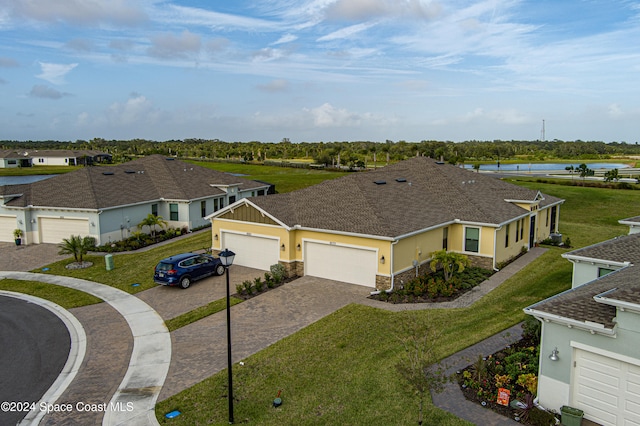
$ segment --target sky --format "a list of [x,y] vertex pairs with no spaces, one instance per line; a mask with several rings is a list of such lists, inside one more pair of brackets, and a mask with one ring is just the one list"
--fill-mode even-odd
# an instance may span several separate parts
[[291,142],[464,140],[591,140],[635,143],[640,140],[640,0],[228,0],[0,0],[0,140],[90,140],[94,138],[163,140],[197,138],[233,141]]

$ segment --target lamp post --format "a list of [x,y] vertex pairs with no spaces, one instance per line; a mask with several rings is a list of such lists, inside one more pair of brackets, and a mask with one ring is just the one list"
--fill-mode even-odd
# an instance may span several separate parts
[[229,272],[229,268],[233,263],[235,253],[227,249],[219,253],[219,257],[223,266],[226,268],[226,299],[227,321],[227,343],[228,365],[228,386],[229,424],[234,424],[233,407],[233,398],[232,375],[232,363],[231,340],[231,328],[230,305],[230,291]]

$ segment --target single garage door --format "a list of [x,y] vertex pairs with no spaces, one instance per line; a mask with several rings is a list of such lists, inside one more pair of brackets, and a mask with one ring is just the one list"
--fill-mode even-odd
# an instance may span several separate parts
[[367,286],[375,288],[377,268],[377,253],[375,250],[312,242],[305,242],[304,263],[305,275],[314,276],[339,281]]
[[271,265],[279,263],[279,241],[278,239],[252,235],[247,235],[225,232],[221,232],[222,237],[221,244],[222,249],[227,248],[235,253],[234,264],[264,270],[269,270]]
[[584,411],[585,417],[604,426],[623,426],[640,425],[640,367],[635,365],[580,349],[576,349],[574,385],[572,395],[572,406]]
[[79,235],[83,237],[89,235],[89,223],[88,219],[74,218],[50,218],[42,217],[40,220],[40,227],[41,243],[52,243],[57,244],[61,243],[63,239],[68,238],[72,235]]
[[17,227],[16,216],[0,216],[0,241],[7,242],[13,242],[14,240],[13,232]]

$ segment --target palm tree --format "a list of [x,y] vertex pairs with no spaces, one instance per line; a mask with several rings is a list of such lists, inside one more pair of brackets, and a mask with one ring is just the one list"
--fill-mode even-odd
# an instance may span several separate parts
[[160,228],[165,228],[168,224],[161,216],[157,216],[151,213],[136,226],[141,230],[144,226],[148,226],[150,230],[151,236],[155,238],[156,225],[162,227]]
[[470,262],[467,256],[453,252],[448,252],[443,249],[432,253],[432,259],[430,263],[430,268],[435,272],[439,264],[441,264],[443,268],[445,281],[449,281],[455,272],[462,272],[466,266],[470,266]]
[[72,235],[68,238],[64,238],[59,246],[60,249],[58,253],[62,255],[67,254],[73,254],[75,262],[83,262],[83,256],[90,250],[95,247],[96,242],[95,238],[88,236],[82,237],[79,235]]

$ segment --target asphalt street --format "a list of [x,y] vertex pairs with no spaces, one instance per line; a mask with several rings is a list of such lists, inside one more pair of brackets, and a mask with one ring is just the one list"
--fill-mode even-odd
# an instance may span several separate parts
[[16,298],[0,296],[0,367],[0,402],[2,406],[0,413],[0,425],[13,425],[25,417],[29,410],[24,408],[24,402],[37,403],[58,376],[67,360],[71,343],[69,333],[63,322],[50,311],[37,305]]

